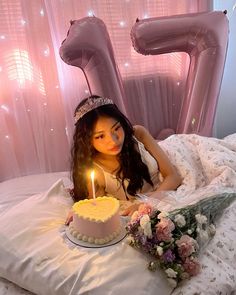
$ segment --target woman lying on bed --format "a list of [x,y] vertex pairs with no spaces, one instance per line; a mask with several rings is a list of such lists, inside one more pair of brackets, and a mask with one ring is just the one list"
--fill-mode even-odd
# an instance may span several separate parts
[[[134,201],[136,193],[148,193],[152,192],[152,196],[161,191],[170,190],[174,190],[180,185],[181,180],[175,169],[164,152],[145,128],[141,126],[132,126],[130,122],[111,100],[97,96],[92,96],[83,100],[77,107],[75,111],[75,126],[74,141],[72,149],[72,175],[74,187],[73,194],[74,201],[78,201],[87,198],[92,198],[92,189],[88,172],[91,169],[95,170],[96,196],[100,196],[110,194],[122,201],[127,200]],[[130,215],[137,209],[138,205],[137,203],[128,207],[123,213],[123,215]],[[69,214],[66,224],[71,221],[71,214]]]

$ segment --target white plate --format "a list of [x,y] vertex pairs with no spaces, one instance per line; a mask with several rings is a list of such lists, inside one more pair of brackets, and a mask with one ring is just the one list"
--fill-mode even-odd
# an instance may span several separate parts
[[111,241],[107,243],[100,245],[94,244],[87,242],[85,242],[74,237],[70,232],[69,228],[68,226],[65,232],[65,233],[68,239],[73,243],[79,246],[87,248],[101,248],[110,246],[114,245],[118,243],[126,237],[127,233],[125,226],[127,222],[127,219],[123,218],[121,218],[121,230],[118,236]]

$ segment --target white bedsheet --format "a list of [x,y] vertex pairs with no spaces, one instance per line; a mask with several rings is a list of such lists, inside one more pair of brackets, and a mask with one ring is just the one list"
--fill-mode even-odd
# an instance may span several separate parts
[[[167,152],[172,162],[176,165],[183,179],[183,183],[176,192],[170,195],[179,202],[170,203],[158,202],[158,206],[165,210],[169,210],[177,206],[188,204],[210,195],[225,192],[236,192],[236,133],[222,140],[211,138],[206,138],[194,135],[174,135],[160,143],[161,147]],[[236,290],[235,268],[236,262],[235,244],[236,236],[236,205],[234,202],[225,212],[218,225],[216,234],[201,257],[201,262],[203,266],[201,274],[175,289],[173,295],[189,294],[221,294],[223,295],[230,294]],[[66,172],[37,176],[30,176],[6,182],[0,184],[1,195],[0,202],[0,212],[6,212],[15,204],[35,193],[45,190],[59,178],[64,178],[66,186],[70,183]],[[114,255],[118,255],[122,257],[122,267],[124,266],[123,259],[130,265],[130,258],[139,260],[138,267],[145,275],[137,277],[136,268],[134,265],[133,271],[129,273],[128,278],[123,278],[119,274],[116,278],[116,269],[113,269],[113,273],[110,277],[112,283],[117,285],[120,290],[128,284],[135,287],[133,294],[170,294],[171,290],[165,289],[166,293],[157,293],[161,289],[152,280],[152,275],[156,276],[158,281],[162,275],[160,271],[146,276],[146,265],[144,262],[148,260],[141,254],[127,245],[123,242],[114,247],[115,251]],[[9,295],[30,294],[5,280],[0,280],[0,294]],[[115,256],[111,255],[112,250],[104,249],[100,258],[99,266],[108,265]],[[143,289],[136,289],[137,281],[142,287],[143,280],[147,280],[147,287]],[[72,293],[75,294],[101,294],[88,289],[81,293]],[[88,272],[85,276],[91,274],[88,271],[88,266],[78,268],[83,272]],[[78,263],[81,267],[81,261],[78,257]],[[78,248],[71,245],[72,248],[78,250]],[[103,294],[117,294],[113,292]],[[156,203],[156,199],[151,201]]]
[[[6,211],[0,217],[0,275],[33,292],[40,295],[67,295],[80,294],[103,295],[104,293],[114,295],[129,293],[154,295],[159,288],[160,295],[170,295],[171,289],[161,271],[158,276],[146,270],[148,258],[130,247],[125,240],[112,246],[104,248],[89,249],[76,246],[66,238],[64,221],[71,204],[71,198],[65,190],[62,181],[58,180],[48,191],[27,199]],[[9,224],[9,220],[14,221]]]

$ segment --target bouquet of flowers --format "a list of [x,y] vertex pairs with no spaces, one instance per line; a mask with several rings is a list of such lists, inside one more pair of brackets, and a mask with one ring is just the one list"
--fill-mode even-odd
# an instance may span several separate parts
[[150,262],[148,268],[154,271],[159,267],[164,269],[170,284],[174,287],[182,280],[197,275],[200,271],[200,264],[197,257],[199,252],[214,235],[216,230],[215,225],[216,220],[222,215],[224,209],[228,207],[232,201],[236,199],[236,194],[225,193],[204,199],[194,204],[166,213],[162,212],[155,208],[147,204],[141,204],[136,212],[133,213],[131,220],[127,225],[127,230],[130,237],[130,244],[155,258]]

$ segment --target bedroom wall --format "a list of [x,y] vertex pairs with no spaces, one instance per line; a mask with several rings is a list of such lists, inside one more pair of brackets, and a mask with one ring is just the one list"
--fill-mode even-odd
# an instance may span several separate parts
[[219,138],[222,138],[228,135],[236,132],[236,81],[235,77],[236,59],[236,1],[234,0],[226,0],[228,1],[220,0],[214,0],[214,10],[227,10],[227,16],[229,20],[229,27],[230,31],[228,49],[224,72],[217,110],[216,115],[214,126],[214,133],[213,135]]

